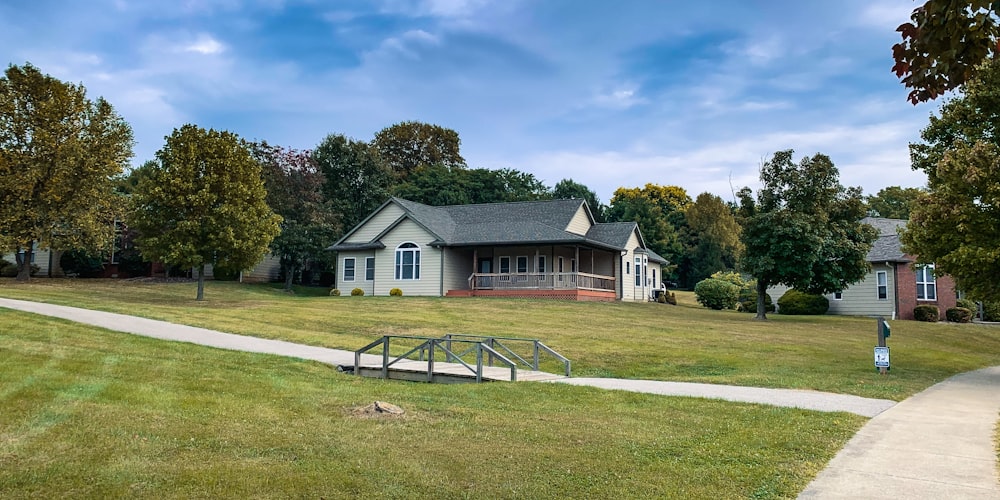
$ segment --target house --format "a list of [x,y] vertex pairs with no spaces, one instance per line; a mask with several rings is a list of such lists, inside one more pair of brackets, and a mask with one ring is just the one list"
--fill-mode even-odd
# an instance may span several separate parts
[[[924,304],[937,306],[942,317],[947,309],[955,307],[958,296],[953,279],[946,275],[934,276],[933,265],[914,267],[915,258],[902,252],[899,232],[906,224],[907,220],[867,217],[861,221],[877,229],[879,235],[866,257],[872,268],[862,281],[843,290],[826,296],[830,302],[829,314],[869,316],[881,316],[894,319],[913,319],[913,308]],[[768,290],[775,302],[788,289],[783,285]]]
[[391,289],[398,288],[407,296],[487,296],[548,298],[578,300],[615,300],[644,301],[660,286],[664,259],[648,248],[636,223],[596,223],[585,200],[560,200],[433,207],[395,197],[388,200],[328,249],[337,252],[337,286],[345,291],[359,287],[368,295],[388,295]]

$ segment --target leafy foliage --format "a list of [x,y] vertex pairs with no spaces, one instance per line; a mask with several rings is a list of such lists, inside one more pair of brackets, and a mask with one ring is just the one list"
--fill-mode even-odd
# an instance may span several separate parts
[[[756,288],[756,283],[751,284],[740,289],[737,309],[742,312],[753,313],[757,312],[757,306],[758,294]],[[765,294],[765,312],[773,312],[775,308],[773,300],[770,294]]]
[[64,272],[85,277],[96,277],[100,275],[104,268],[104,259],[101,254],[79,249],[74,249],[63,253],[58,263]]
[[956,301],[958,307],[966,308],[972,311],[978,311],[978,306],[976,302],[970,299],[965,298],[961,298]]
[[[676,265],[683,258],[684,250],[678,231],[684,224],[684,210],[691,204],[691,200],[683,188],[675,186],[664,186],[648,183],[642,188],[618,188],[613,194],[607,214],[609,221],[626,222],[637,222],[647,244],[655,252],[668,260],[670,264]],[[665,267],[664,277],[669,276]]]
[[300,151],[259,143],[251,146],[254,155],[261,165],[267,192],[267,202],[273,211],[282,217],[281,232],[272,241],[270,247],[271,253],[279,257],[285,281],[285,291],[291,291],[295,275],[310,263],[322,261],[326,258],[325,249],[341,231],[338,215],[333,212],[332,202],[323,198],[325,178],[318,168],[310,152]]
[[267,204],[260,164],[254,160],[247,146],[234,134],[224,131],[207,130],[188,124],[174,131],[167,139],[165,146],[157,152],[158,165],[139,181],[132,198],[134,210],[130,220],[139,232],[137,243],[144,257],[180,267],[199,268],[198,300],[203,300],[204,270],[207,264],[230,269],[249,269],[260,261],[279,230],[280,216],[273,213]]
[[380,160],[377,151],[367,143],[351,139],[339,134],[333,134],[326,137],[312,152],[312,159],[326,180],[321,193],[331,205],[332,212],[340,217],[341,233],[352,228],[371,212],[383,203],[388,196],[391,176],[390,172]]
[[335,289],[331,289],[329,295],[332,296],[341,296],[341,292],[339,289],[333,288]]
[[741,263],[742,268],[757,279],[758,304],[757,318],[766,319],[763,297],[770,285],[782,284],[811,293],[822,294],[844,289],[862,279],[868,270],[867,254],[877,235],[873,228],[859,222],[865,213],[860,188],[844,188],[839,182],[839,173],[829,157],[821,154],[804,158],[797,165],[792,161],[793,150],[778,151],[761,169],[761,187],[755,199],[749,187],[740,191],[740,214],[743,228],[741,238],[746,248]]
[[351,292],[351,296],[364,296],[365,294],[364,290],[360,288],[353,288]]
[[898,219],[909,219],[911,210],[914,205],[920,196],[924,191],[918,188],[902,188],[898,186],[892,186],[881,189],[876,195],[866,197],[868,216]]
[[532,174],[510,169],[500,169],[496,170],[455,168],[440,164],[418,166],[408,177],[406,181],[392,188],[396,196],[432,206],[457,205],[480,203],[494,203],[548,199],[550,195],[547,188]]
[[983,302],[983,310],[984,320],[994,322],[1000,322],[1000,301],[989,301],[987,302]]
[[413,121],[407,121],[390,126],[376,133],[372,145],[397,182],[404,182],[418,167],[430,165],[442,165],[450,169],[462,169],[467,164],[460,154],[460,140],[457,132],[440,126]]
[[24,250],[17,279],[23,282],[29,278],[33,241],[40,248],[82,248],[96,250],[108,247],[113,237],[113,224],[118,206],[112,190],[112,179],[122,172],[132,154],[133,141],[131,128],[102,97],[91,102],[83,86],[59,81],[29,64],[22,67],[10,65],[0,80],[0,236],[0,241],[7,250]]
[[390,289],[389,294],[391,296],[396,296],[398,297],[403,295],[403,293],[401,289],[397,288],[394,288]]
[[991,0],[929,0],[912,11],[910,22],[903,23],[897,29],[903,40],[892,47],[895,64],[892,69],[906,87],[912,89],[907,99],[914,104],[934,99],[947,91],[958,88],[970,79],[975,72],[977,66],[997,53],[997,42],[1000,31],[997,22],[997,4]]
[[829,300],[822,295],[803,292],[795,289],[789,289],[778,300],[778,306],[780,314],[789,315],[821,315],[826,313],[829,308]]
[[568,178],[563,179],[556,183],[552,190],[552,197],[555,199],[581,199],[586,200],[594,217],[597,222],[606,222],[606,216],[607,206],[602,205],[595,192],[586,186]]
[[970,323],[973,315],[972,310],[962,307],[954,307],[946,310],[946,317],[947,321],[957,323]]
[[913,311],[914,319],[918,321],[933,322],[938,322],[940,318],[939,311],[936,305],[925,304],[916,306]]
[[939,117],[932,116],[929,125],[920,133],[924,142],[910,145],[913,169],[923,170],[928,176],[928,194],[921,196],[901,237],[906,252],[916,256],[919,264],[934,263],[937,271],[953,276],[959,288],[973,297],[993,301],[1000,300],[1000,206],[1000,63],[992,62],[967,84],[963,95],[944,104]]
[[730,282],[717,279],[709,278],[696,284],[694,290],[697,301],[705,307],[717,310],[728,309],[734,308],[738,300],[740,287]]
[[680,273],[682,282],[687,287],[719,271],[736,267],[737,259],[742,250],[742,243],[739,238],[740,228],[730,208],[720,197],[707,193],[701,193],[696,199],[684,212],[686,227],[682,232],[686,251]]

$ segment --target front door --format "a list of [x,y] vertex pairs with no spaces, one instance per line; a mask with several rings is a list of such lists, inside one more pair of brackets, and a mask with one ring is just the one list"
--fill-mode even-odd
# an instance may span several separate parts
[[478,273],[485,274],[492,274],[492,258],[480,258],[478,264]]

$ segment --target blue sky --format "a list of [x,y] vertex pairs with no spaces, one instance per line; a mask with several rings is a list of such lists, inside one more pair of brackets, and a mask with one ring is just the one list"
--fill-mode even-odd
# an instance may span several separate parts
[[566,177],[585,183],[606,203],[615,189],[652,183],[683,186],[692,197],[705,190],[732,200],[732,188],[757,185],[757,166],[776,150],[795,148],[797,157],[821,152],[832,157],[845,185],[861,185],[868,194],[890,185],[923,186],[925,177],[910,169],[907,144],[916,140],[938,102],[914,107],[889,69],[896,28],[916,5],[908,0],[849,0],[827,1],[741,0],[728,1],[462,0],[285,1],[281,0],[63,1],[0,1],[0,61],[10,65],[29,62],[60,79],[85,84],[91,97],[104,96],[133,127],[137,141],[135,165],[152,158],[174,128],[189,123],[232,131],[242,136],[300,149],[312,148],[331,132],[369,141],[379,129],[408,119],[433,123],[459,131],[463,155],[471,167],[514,168],[532,173],[550,186]]

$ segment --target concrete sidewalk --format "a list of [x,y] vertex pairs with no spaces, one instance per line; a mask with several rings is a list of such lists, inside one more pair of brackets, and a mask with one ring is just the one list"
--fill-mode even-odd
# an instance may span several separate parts
[[885,497],[915,499],[1000,499],[1000,481],[998,477],[994,431],[1000,414],[1000,367],[992,367],[954,376],[898,404],[875,417],[859,431],[800,495],[800,499],[849,499]]

